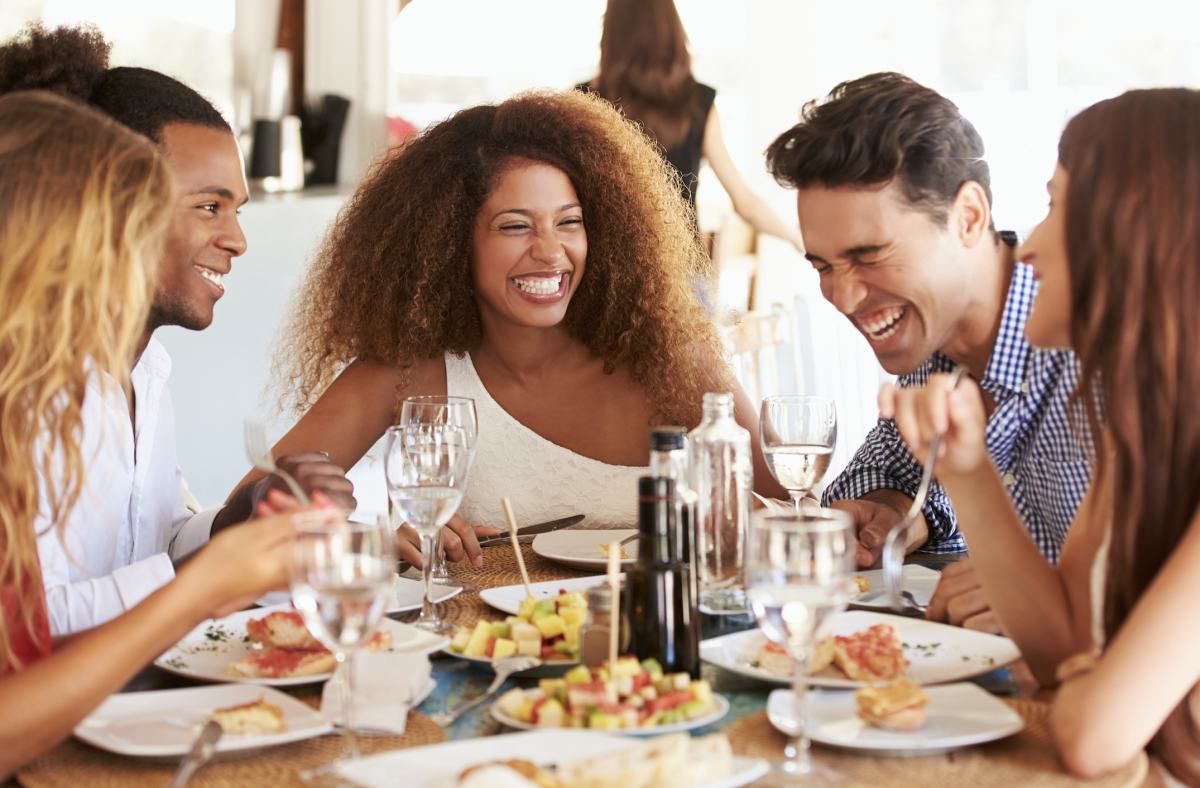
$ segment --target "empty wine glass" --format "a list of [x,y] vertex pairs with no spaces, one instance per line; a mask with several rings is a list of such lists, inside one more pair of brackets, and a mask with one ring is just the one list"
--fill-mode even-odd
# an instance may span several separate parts
[[421,616],[415,624],[432,632],[444,633],[451,628],[441,620],[431,595],[433,559],[437,534],[454,514],[462,500],[474,451],[474,441],[477,433],[473,399],[458,397],[421,397],[408,399],[403,403],[399,423],[387,431],[384,467],[390,500],[399,519],[417,530],[421,543],[424,596]]
[[[291,572],[291,593],[294,606],[301,614],[310,633],[334,654],[339,674],[332,679],[341,690],[341,723],[344,745],[342,758],[357,758],[358,752],[354,731],[355,653],[372,638],[382,617],[393,582],[395,565],[394,534],[384,521],[370,524],[347,521],[340,512],[316,509],[298,514],[293,519],[296,536]],[[306,779],[329,771],[328,765],[308,774]]]
[[774,396],[763,399],[759,424],[761,443],[767,464],[776,480],[788,491],[795,508],[799,510],[804,499],[820,481],[829,467],[836,441],[837,424],[835,403],[829,398],[807,396]]
[[755,512],[750,531],[747,559],[748,599],[759,626],[768,639],[786,650],[793,662],[793,704],[786,758],[779,768],[787,775],[811,775],[818,770],[811,760],[806,722],[806,695],[808,687],[808,667],[813,646],[823,634],[832,617],[843,610],[849,600],[853,583],[855,540],[852,517],[841,511],[811,507],[804,511],[775,515],[764,512]]

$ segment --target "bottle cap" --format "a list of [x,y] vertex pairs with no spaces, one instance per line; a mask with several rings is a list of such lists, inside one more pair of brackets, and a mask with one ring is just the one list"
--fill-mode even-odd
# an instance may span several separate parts
[[650,451],[671,451],[684,449],[686,444],[686,428],[675,426],[664,426],[651,429],[650,434]]

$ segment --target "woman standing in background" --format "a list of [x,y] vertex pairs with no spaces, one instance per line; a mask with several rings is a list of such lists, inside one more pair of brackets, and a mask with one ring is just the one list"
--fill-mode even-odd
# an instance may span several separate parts
[[799,227],[785,223],[743,180],[726,147],[717,110],[714,105],[715,89],[696,80],[692,72],[686,34],[673,0],[608,0],[603,26],[599,74],[589,82],[576,86],[582,91],[593,92],[616,105],[658,143],[664,157],[680,175],[683,196],[695,211],[698,175],[702,158],[707,160],[729,196],[735,212],[758,232],[785,239],[803,254],[804,246]]

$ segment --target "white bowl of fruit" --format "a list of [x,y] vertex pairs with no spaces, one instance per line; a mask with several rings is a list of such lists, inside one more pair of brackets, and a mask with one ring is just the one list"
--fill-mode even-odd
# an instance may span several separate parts
[[543,666],[534,670],[550,669],[556,672],[578,664],[580,652],[580,632],[587,615],[586,599],[581,592],[565,592],[548,599],[526,598],[522,603],[517,616],[509,616],[501,621],[478,620],[473,626],[459,626],[447,651],[454,656],[474,661],[486,663],[516,655],[536,657],[543,661]]
[[635,656],[617,659],[615,674],[610,681],[607,665],[594,669],[579,664],[560,678],[542,679],[537,689],[512,689],[498,699],[491,709],[494,718],[505,725],[516,728],[566,727],[641,735],[649,735],[697,728],[720,720],[729,710],[728,701],[714,693],[706,680],[694,680],[686,673],[665,674],[655,659],[639,661]]

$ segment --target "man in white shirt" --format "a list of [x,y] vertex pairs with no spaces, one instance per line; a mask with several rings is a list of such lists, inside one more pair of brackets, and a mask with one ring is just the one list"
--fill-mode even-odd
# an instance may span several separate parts
[[[167,352],[152,336],[156,328],[173,325],[200,331],[212,323],[214,307],[224,292],[223,278],[246,247],[236,211],[249,198],[240,152],[231,128],[207,100],[180,82],[157,72],[135,68],[105,68],[107,45],[97,33],[61,27],[53,31],[38,30],[4,46],[4,50],[21,49],[28,73],[15,75],[0,90],[49,89],[83,100],[157,143],[175,177],[177,204],[157,273],[157,287],[139,356],[132,370],[129,396],[110,379],[99,375],[91,382],[83,411],[83,455],[87,474],[79,501],[64,524],[38,519],[39,550],[52,634],[58,637],[96,626],[128,610],[174,576],[174,564],[207,542],[211,533],[250,518],[254,501],[279,480],[270,478],[240,488],[222,508],[194,514],[185,505],[183,478],[177,463],[174,414],[166,383],[172,366]],[[352,484],[321,454],[305,454],[277,459],[309,491],[322,490],[339,504],[353,510]]]

